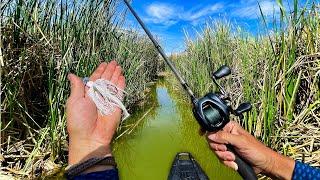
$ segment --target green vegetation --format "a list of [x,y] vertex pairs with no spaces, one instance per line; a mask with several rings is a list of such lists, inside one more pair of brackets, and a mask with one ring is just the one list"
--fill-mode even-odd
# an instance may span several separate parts
[[[273,31],[268,35],[252,36],[238,28],[236,28],[229,23],[221,22],[208,23],[202,32],[198,32],[199,36],[194,40],[187,38],[186,43],[187,48],[185,52],[171,57],[174,61],[178,68],[189,82],[193,90],[200,96],[215,88],[210,77],[211,73],[222,65],[227,63],[233,70],[233,75],[226,80],[222,80],[235,103],[232,105],[235,107],[246,100],[253,103],[253,110],[245,117],[245,121],[241,123],[246,129],[271,147],[285,154],[293,156],[297,159],[305,158],[307,162],[319,166],[320,148],[319,142],[320,138],[320,120],[320,93],[319,89],[320,57],[320,19],[319,8],[312,3],[302,9],[298,9],[297,0],[295,0],[293,13],[285,12],[282,5],[281,1],[278,1],[280,9],[280,19],[274,17]],[[262,13],[262,23],[267,26],[267,19]]]
[[115,59],[123,67],[128,86],[126,90],[128,95],[125,103],[132,112],[135,105],[145,98],[146,84],[154,79],[157,73],[158,54],[148,39],[131,30],[125,30],[121,28],[124,21],[125,12],[118,12],[116,1],[62,1],[48,0],[44,1],[36,0],[26,1],[19,0],[5,2],[1,8],[1,51],[3,52],[1,68],[1,155],[0,162],[7,172],[34,177],[58,167],[56,164],[65,164],[67,152],[67,138],[64,105],[69,93],[69,86],[66,76],[70,71],[82,77],[88,76],[101,61],[108,61]]
[[[124,30],[123,25],[127,14],[118,8],[117,1],[94,1],[90,0],[74,1],[36,0],[7,0],[0,4],[1,21],[0,28],[1,100],[1,123],[0,174],[4,172],[27,177],[38,177],[54,173],[67,161],[67,138],[64,105],[69,93],[69,86],[66,76],[70,71],[82,77],[88,76],[100,62],[115,59],[123,67],[128,86],[126,90],[128,94],[125,101],[131,112],[136,110],[135,106],[147,98],[147,84],[154,80],[159,70],[159,65],[163,70],[163,62],[158,62],[158,54],[149,40],[133,30]],[[320,69],[320,19],[319,8],[314,5],[315,1],[299,10],[298,1],[294,0],[293,12],[288,12],[283,8],[281,0],[277,0],[281,12],[272,20],[273,30],[261,35],[253,36],[227,22],[209,22],[196,40],[186,39],[186,51],[171,57],[198,96],[215,89],[210,77],[211,72],[223,64],[231,65],[234,75],[222,81],[231,95],[235,106],[244,101],[253,102],[253,109],[241,123],[245,128],[272,148],[297,159],[302,159],[311,164],[319,167],[320,149],[320,93],[319,89]],[[131,133],[143,117],[137,118],[139,122],[125,125],[121,131]],[[262,22],[267,32],[268,18],[261,13]]]

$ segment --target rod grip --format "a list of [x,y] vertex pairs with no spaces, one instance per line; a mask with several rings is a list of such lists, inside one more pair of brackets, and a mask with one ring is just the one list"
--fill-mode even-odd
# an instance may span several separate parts
[[231,145],[227,145],[227,150],[233,153],[234,153],[235,157],[235,162],[238,166],[238,170],[237,170],[241,177],[245,180],[257,180],[257,178],[256,174],[253,169],[247,162],[240,158],[240,156],[236,153],[234,149]]

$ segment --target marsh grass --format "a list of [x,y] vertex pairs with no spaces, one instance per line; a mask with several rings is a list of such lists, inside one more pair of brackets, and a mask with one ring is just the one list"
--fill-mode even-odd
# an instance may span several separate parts
[[[64,104],[69,92],[69,87],[66,77],[70,71],[82,77],[88,76],[101,61],[117,60],[125,70],[128,87],[125,103],[131,111],[136,110],[135,105],[147,97],[147,84],[154,80],[157,71],[165,69],[162,61],[158,62],[158,54],[148,39],[133,30],[122,29],[126,12],[119,12],[118,1],[93,1],[89,0],[79,1],[32,0],[28,1],[18,0],[6,0],[0,3],[1,21],[0,55],[1,73],[1,141],[0,174],[12,174],[31,178],[54,174],[66,162],[67,152],[67,136],[65,124]],[[314,2],[299,10],[297,0],[293,1],[294,7],[291,13],[282,7],[282,1],[278,0],[280,7],[280,14],[273,19],[274,29],[267,35],[250,36],[242,30],[232,31],[233,25],[227,22],[209,22],[196,40],[186,39],[187,51],[172,58],[195,92],[200,95],[215,89],[210,77],[213,70],[226,63],[233,68],[233,75],[222,82],[231,94],[235,106],[244,101],[253,102],[253,109],[241,123],[246,129],[271,147],[296,159],[302,159],[316,166],[320,166],[320,143],[319,120],[320,93],[319,89],[320,65],[320,25],[319,9]],[[140,121],[126,123],[120,132],[131,131]],[[262,12],[261,16],[263,24],[267,27],[267,19]],[[150,109],[145,112],[146,115],[152,114],[154,110]]]
[[124,73],[128,86],[126,90],[127,94],[125,101],[126,106],[133,111],[136,104],[146,98],[146,83],[153,81],[157,73],[158,55],[149,40],[133,30],[123,29],[125,12],[119,12],[118,1],[62,1],[48,0],[44,1],[34,0],[27,1],[17,0],[9,0],[1,3],[1,110],[1,167],[0,172],[6,174],[13,174],[30,177],[38,177],[55,172],[66,162],[67,148],[67,140],[66,123],[64,111],[64,105],[69,93],[69,86],[66,76],[70,71],[81,77],[88,76],[101,61],[108,61],[115,59],[125,69]]
[[[273,30],[265,35],[252,36],[227,22],[208,22],[202,32],[197,32],[198,36],[194,41],[186,37],[186,52],[171,57],[190,84],[193,90],[200,96],[215,89],[210,77],[215,69],[224,64],[230,65],[233,71],[231,76],[222,81],[231,95],[234,107],[245,101],[250,101],[253,105],[252,111],[246,115],[245,119],[241,124],[251,133],[276,150],[298,159],[302,159],[316,166],[320,166],[319,162],[320,154],[320,117],[319,75],[320,71],[320,20],[319,7],[312,1],[304,7],[299,9],[297,0],[293,0],[293,12],[288,12],[283,8],[282,1],[279,0],[280,14],[273,17]],[[262,23],[268,32],[267,17],[261,12]]]

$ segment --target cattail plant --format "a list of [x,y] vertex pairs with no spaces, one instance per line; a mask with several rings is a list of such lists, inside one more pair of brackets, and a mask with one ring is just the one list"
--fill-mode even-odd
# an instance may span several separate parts
[[125,19],[125,12],[119,12],[118,1],[96,1],[86,0],[82,1],[32,0],[28,1],[16,0],[8,0],[1,4],[1,49],[3,61],[1,69],[1,153],[4,159],[1,166],[13,169],[21,175],[36,177],[47,173],[56,167],[61,167],[66,161],[67,142],[66,121],[64,106],[69,93],[69,84],[66,78],[68,73],[72,72],[81,77],[89,76],[100,62],[115,60],[122,66],[127,83],[125,105],[133,112],[137,104],[146,98],[146,84],[154,80],[157,72],[158,55],[150,41],[134,30],[123,30],[129,27],[123,27]]

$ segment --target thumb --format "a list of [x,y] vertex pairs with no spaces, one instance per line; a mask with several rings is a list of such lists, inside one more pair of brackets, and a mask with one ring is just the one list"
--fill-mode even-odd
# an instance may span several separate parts
[[85,94],[85,87],[83,81],[77,76],[73,74],[69,74],[68,77],[69,80],[71,85],[71,92],[70,96],[71,100],[73,98],[83,98]]
[[219,131],[219,132],[212,134],[208,135],[208,139],[209,139],[216,143],[225,144],[230,144],[236,147],[240,147],[242,145],[243,141],[244,138],[240,135],[235,135],[225,131]]

